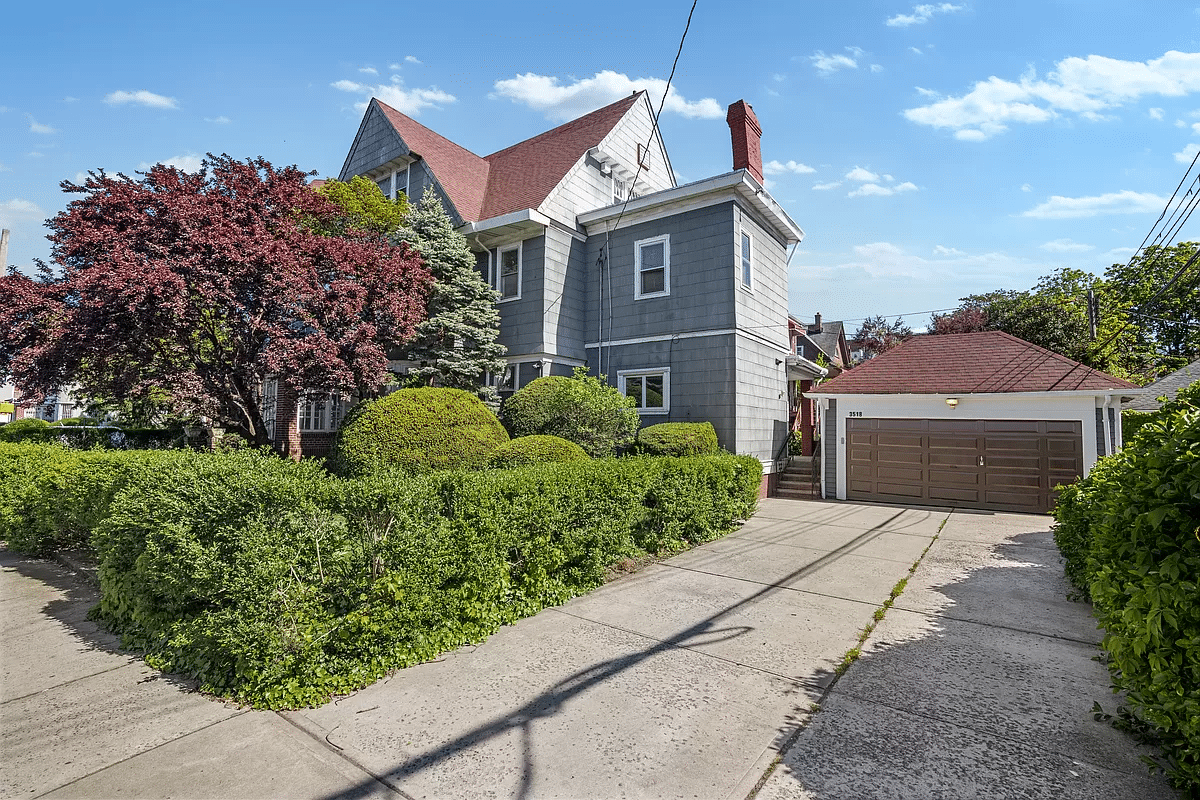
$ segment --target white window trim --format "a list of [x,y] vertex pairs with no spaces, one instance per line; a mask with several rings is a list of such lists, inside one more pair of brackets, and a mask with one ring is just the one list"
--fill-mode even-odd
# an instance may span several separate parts
[[[336,397],[331,394],[326,394],[318,397],[303,396],[299,397],[296,419],[297,429],[302,433],[332,433],[338,430],[347,410],[347,402],[344,398]],[[314,403],[321,403],[323,407],[321,416],[322,422],[321,427],[303,428],[306,406]],[[333,414],[335,407],[335,402],[340,404],[337,422],[333,421]]]
[[[744,290],[753,293],[755,280],[754,273],[754,253],[755,249],[751,233],[744,228],[740,228],[737,244],[736,269],[738,285]],[[743,236],[749,245],[749,283],[744,280],[747,276],[743,262],[742,250]]]
[[[658,415],[665,415],[670,413],[670,368],[665,366],[660,368],[650,368],[623,370],[617,372],[618,389],[623,397],[626,393],[626,380],[628,377],[663,376],[663,408],[652,408],[638,407],[637,411],[641,414]],[[643,383],[643,402],[645,389]]]
[[523,286],[523,241],[515,244],[497,248],[495,265],[495,282],[494,287],[497,291],[502,293],[503,272],[503,257],[504,253],[515,250],[517,254],[517,291],[515,295],[508,297],[501,296],[497,302],[504,303],[521,299]]
[[[671,287],[670,274],[670,234],[664,234],[655,237],[639,240],[634,243],[634,299],[636,300],[670,296]],[[664,244],[664,291],[649,293],[641,293],[641,277],[642,271],[641,264],[643,247],[655,244],[660,242]]]

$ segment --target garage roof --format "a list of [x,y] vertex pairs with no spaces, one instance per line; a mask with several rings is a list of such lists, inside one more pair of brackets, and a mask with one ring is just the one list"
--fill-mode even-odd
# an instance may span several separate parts
[[1070,359],[1000,331],[914,336],[898,346],[855,367],[817,388],[812,394],[943,394],[1010,393],[1104,390],[1135,388],[1133,384],[1090,368]]

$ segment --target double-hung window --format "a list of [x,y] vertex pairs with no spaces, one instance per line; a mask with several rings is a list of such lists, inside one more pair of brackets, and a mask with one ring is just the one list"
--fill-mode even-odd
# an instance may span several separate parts
[[501,301],[521,298],[521,243],[506,248],[500,248],[498,255],[498,268],[496,272],[496,288],[499,292]]
[[669,385],[670,372],[669,367],[659,369],[627,370],[618,372],[618,386],[622,394],[634,400],[635,406],[640,413],[669,413],[670,383]]
[[670,247],[669,234],[639,241],[635,242],[635,300],[650,297],[665,296],[670,294]]
[[338,429],[344,410],[342,398],[338,395],[324,394],[310,394],[301,399],[299,412],[299,427],[302,432],[332,432]]
[[740,234],[740,259],[741,285],[747,289],[752,289],[752,279],[751,239],[748,233],[743,230]]

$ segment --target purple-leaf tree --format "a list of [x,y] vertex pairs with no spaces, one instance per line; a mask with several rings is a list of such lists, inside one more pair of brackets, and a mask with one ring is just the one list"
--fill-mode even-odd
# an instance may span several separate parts
[[44,265],[38,280],[13,273],[0,279],[0,374],[9,374],[24,392],[39,396],[67,383],[79,383],[85,396],[131,401],[167,396],[178,411],[212,417],[257,445],[269,442],[261,407],[263,381],[270,375],[297,391],[318,390],[373,396],[385,378],[388,350],[407,343],[424,314],[430,276],[413,250],[372,233],[337,224],[344,211],[307,187],[307,175],[296,167],[276,168],[260,157],[245,162],[210,154],[196,174],[157,164],[138,180],[95,172],[81,185],[63,181],[63,191],[81,196],[48,223],[55,270]]

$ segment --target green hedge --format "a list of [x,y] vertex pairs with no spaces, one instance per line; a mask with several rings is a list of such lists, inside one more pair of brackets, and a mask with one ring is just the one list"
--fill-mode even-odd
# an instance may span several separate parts
[[1121,411],[1122,441],[1128,443],[1132,441],[1134,437],[1141,428],[1152,420],[1158,415],[1159,411],[1142,411],[1130,409]]
[[[760,462],[745,456],[607,459],[474,472],[448,471],[419,475],[383,470],[355,479],[330,478],[311,460],[297,464],[257,452],[74,453],[44,446],[46,458],[124,456],[105,515],[90,533],[98,557],[102,599],[95,614],[156,667],[197,676],[203,689],[259,707],[278,708],[317,704],[371,682],[395,668],[422,662],[464,643],[481,641],[501,626],[601,585],[609,568],[627,557],[675,550],[722,535],[752,512],[761,475]],[[36,468],[25,444],[0,450],[0,471]],[[75,496],[61,500],[70,507],[92,502]]]
[[510,438],[493,412],[475,395],[459,389],[423,387],[396,391],[380,399],[361,403],[350,411],[340,428],[328,460],[334,471],[346,476],[364,475],[374,470],[398,468],[413,473],[440,469],[475,468],[484,466],[496,450]]
[[533,435],[510,440],[495,451],[490,461],[491,467],[508,468],[535,464],[587,460],[591,457],[579,445],[557,436],[545,435]]
[[1102,647],[1107,652],[1115,688],[1124,691],[1135,723],[1150,730],[1161,743],[1168,770],[1176,787],[1200,787],[1200,413],[1200,384],[1193,384],[1142,427],[1120,452],[1101,460],[1088,476],[1062,491],[1056,510],[1055,538],[1065,558],[1068,577],[1092,599],[1098,621],[1105,631]]
[[[185,443],[182,429],[140,428],[120,428],[112,426],[86,426],[79,424],[68,424],[64,425],[43,423],[39,426],[30,426],[11,431],[0,440],[12,442],[55,443],[79,449],[103,448],[116,450],[135,449],[162,449],[181,446]],[[26,422],[21,420],[10,424],[6,428]]]
[[686,456],[717,452],[719,448],[716,432],[711,422],[692,423],[676,422],[656,424],[642,429],[637,433],[637,451],[650,455]]
[[49,427],[49,423],[43,420],[35,418],[23,418],[0,425],[0,441],[11,442],[21,441],[29,432],[43,430]]
[[504,424],[513,438],[541,435],[559,436],[577,444],[593,457],[607,457],[626,450],[633,442],[640,423],[640,417],[633,400],[599,379],[587,375],[587,368],[576,368],[573,377],[549,376],[537,378],[513,394],[502,405],[501,414]]

